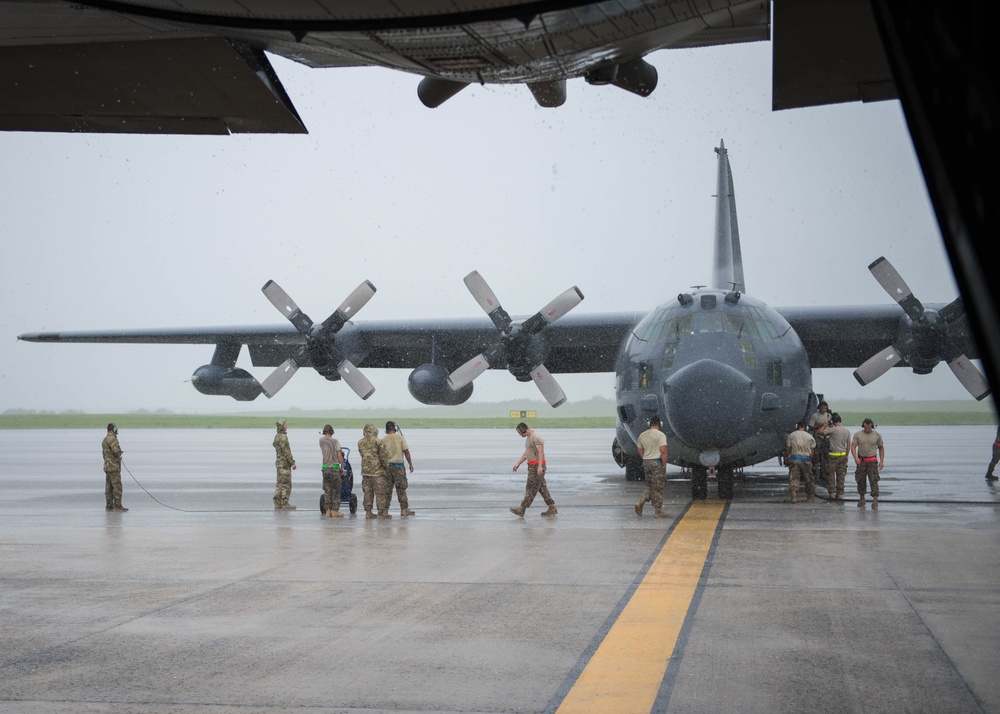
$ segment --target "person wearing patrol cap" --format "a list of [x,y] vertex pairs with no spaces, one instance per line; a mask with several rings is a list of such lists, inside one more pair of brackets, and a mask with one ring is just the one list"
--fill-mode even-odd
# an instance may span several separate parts
[[289,503],[290,494],[292,489],[291,471],[297,468],[291,451],[287,435],[287,421],[276,421],[276,435],[272,443],[276,453],[276,459],[275,463],[277,474],[275,494],[273,499],[275,510],[295,510],[296,506]]
[[107,427],[107,434],[102,443],[102,448],[104,463],[104,471],[106,475],[106,511],[126,512],[129,510],[122,505],[121,464],[123,451],[120,446],[117,436],[118,430],[116,424],[110,422]]
[[319,442],[322,458],[322,479],[326,512],[326,518],[340,518],[344,516],[340,511],[343,468],[343,454],[339,441],[333,437],[334,429],[329,423],[323,427]]
[[388,420],[385,425],[386,435],[382,440],[386,449],[388,464],[386,470],[389,483],[389,497],[390,505],[393,489],[395,490],[401,511],[401,517],[414,516],[416,512],[410,509],[407,492],[408,482],[404,459],[409,468],[409,473],[413,472],[414,468],[407,441],[396,423]]
[[878,508],[879,486],[880,472],[884,467],[884,446],[881,436],[874,428],[874,423],[869,417],[862,421],[862,430],[855,433],[851,442],[851,453],[856,463],[855,477],[859,496],[858,507],[865,506],[866,486],[870,484],[870,490],[873,508]]
[[833,413],[831,419],[831,425],[826,429],[828,452],[828,457],[825,476],[827,483],[828,497],[830,501],[842,501],[843,499],[848,460],[848,451],[851,440],[851,432],[842,425],[842,420],[839,414]]

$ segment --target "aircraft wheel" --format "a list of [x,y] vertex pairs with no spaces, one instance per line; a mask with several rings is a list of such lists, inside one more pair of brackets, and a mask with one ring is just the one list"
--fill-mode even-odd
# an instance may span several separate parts
[[320,497],[319,505],[320,511],[321,514],[325,514],[326,510],[325,505],[325,494],[321,494]]
[[734,470],[726,468],[719,471],[717,477],[719,498],[723,500],[731,500],[734,495],[734,488],[735,474]]
[[617,437],[615,437],[612,444],[612,456],[616,464],[620,467],[626,467],[626,456],[621,447]]
[[625,463],[626,481],[644,481],[644,471],[642,467],[642,460],[638,458],[624,455]]
[[692,499],[703,499],[707,498],[707,494],[708,488],[707,484],[708,478],[708,468],[699,465],[692,467]]
[[356,495],[352,494],[349,500],[349,509],[351,514],[355,514],[357,510],[358,499]]

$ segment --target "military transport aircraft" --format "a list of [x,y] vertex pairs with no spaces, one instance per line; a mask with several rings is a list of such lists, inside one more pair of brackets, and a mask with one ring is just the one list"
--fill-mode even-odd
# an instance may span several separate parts
[[[771,39],[771,2],[767,0],[409,0],[402,3],[282,0],[249,3],[221,0],[0,0],[0,130],[153,133],[159,134],[304,133],[304,126],[265,52],[317,68],[373,66],[399,70],[421,77],[416,94],[425,105],[434,108],[470,84],[525,84],[540,106],[559,106],[566,100],[566,81],[581,78],[591,85],[612,85],[645,97],[658,85],[657,71],[643,57],[664,48],[691,48]],[[895,97],[894,85],[867,0],[809,0],[775,5],[774,106],[778,108]]]
[[[581,290],[572,286],[528,319],[512,319],[478,271],[465,277],[467,287],[489,318],[404,320],[354,322],[352,318],[377,292],[370,282],[364,280],[324,322],[315,324],[280,286],[269,280],[261,290],[290,323],[278,326],[26,333],[19,338],[31,342],[215,344],[212,362],[195,370],[191,381],[201,393],[251,401],[262,393],[273,397],[301,367],[312,367],[330,381],[344,380],[363,400],[375,390],[360,368],[409,368],[408,390],[421,404],[456,405],[472,395],[474,379],[488,369],[506,369],[519,381],[534,381],[552,407],[567,400],[552,373],[616,372],[617,426],[612,452],[631,480],[640,474],[635,440],[654,414],[660,415],[669,440],[671,463],[692,468],[694,496],[705,496],[709,469],[715,469],[722,498],[730,498],[737,469],[773,458],[782,452],[788,431],[815,410],[818,400],[812,389],[811,368],[857,366],[855,377],[864,385],[897,365],[925,375],[944,359],[972,396],[982,400],[990,391],[986,380],[969,359],[977,356],[960,299],[948,304],[922,305],[884,257],[870,264],[871,273],[897,303],[877,306],[772,308],[746,294],[732,177],[726,147],[719,142],[714,266],[710,287],[686,290],[652,311],[586,315],[568,314],[584,299]],[[254,366],[277,367],[263,382],[235,364],[245,343]]]

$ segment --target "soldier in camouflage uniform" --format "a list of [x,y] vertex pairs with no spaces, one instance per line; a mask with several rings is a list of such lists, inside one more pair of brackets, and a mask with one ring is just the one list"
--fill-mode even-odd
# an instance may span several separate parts
[[416,512],[410,509],[407,493],[408,483],[405,466],[403,462],[404,456],[409,466],[409,473],[413,472],[414,468],[407,441],[396,423],[392,421],[387,421],[385,426],[386,434],[382,441],[387,451],[388,464],[386,470],[389,492],[389,507],[391,507],[392,492],[394,488],[401,508],[401,517],[414,516]]
[[555,516],[558,512],[553,499],[547,487],[545,476],[547,470],[544,446],[544,439],[534,430],[529,428],[526,423],[522,422],[516,426],[517,433],[526,440],[526,447],[524,452],[512,469],[516,472],[522,462],[528,461],[528,475],[525,490],[525,495],[518,507],[508,509],[514,514],[521,518],[537,494],[541,495],[548,507],[546,511],[542,512],[541,516]]
[[363,427],[363,439],[358,442],[358,448],[361,458],[363,497],[363,504],[367,519],[376,518],[372,511],[373,501],[377,500],[378,518],[388,519],[392,517],[388,512],[391,493],[391,483],[387,477],[388,455],[384,444],[378,438],[378,430],[373,424],[369,423]]
[[275,510],[295,510],[296,506],[288,503],[292,487],[291,471],[297,468],[291,451],[287,435],[287,421],[276,421],[276,428],[277,432],[272,444],[276,453],[276,461],[277,479],[276,488],[273,500]]
[[122,506],[121,465],[123,452],[117,438],[117,426],[113,423],[108,423],[107,434],[102,443],[102,448],[106,478],[106,511],[128,512],[127,508]]
[[343,516],[340,510],[343,469],[343,454],[339,441],[333,437],[334,431],[332,425],[326,424],[323,428],[321,437],[319,441],[322,458],[322,479],[324,495],[325,514],[327,518],[338,518]]

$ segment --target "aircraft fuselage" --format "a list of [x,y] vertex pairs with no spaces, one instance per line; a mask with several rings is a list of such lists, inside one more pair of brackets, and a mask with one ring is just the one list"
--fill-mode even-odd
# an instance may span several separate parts
[[783,452],[786,436],[814,405],[810,365],[802,341],[784,318],[763,302],[734,291],[707,289],[679,295],[677,299],[659,306],[643,319],[626,340],[616,365],[617,439],[622,451],[633,460],[638,456],[634,441],[647,427],[650,416],[659,415],[668,438],[668,461],[673,464],[697,469],[712,467],[728,471],[770,459]]

